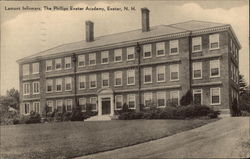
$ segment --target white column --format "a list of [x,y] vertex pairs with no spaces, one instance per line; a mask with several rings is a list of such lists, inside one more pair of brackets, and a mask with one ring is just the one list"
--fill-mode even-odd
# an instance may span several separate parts
[[114,114],[114,96],[112,95],[110,96],[111,102],[110,100],[111,106],[111,114],[109,115],[113,116]]
[[98,99],[98,116],[101,116],[102,114],[102,105],[101,96],[99,94]]

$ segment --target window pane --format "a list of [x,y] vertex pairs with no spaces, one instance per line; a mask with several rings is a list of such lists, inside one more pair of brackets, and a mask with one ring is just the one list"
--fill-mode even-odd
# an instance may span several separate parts
[[24,66],[23,64],[23,75],[29,75],[29,64],[25,64]]
[[161,43],[156,43],[156,47],[157,55],[164,55],[165,53],[165,43],[163,42],[159,42]]
[[85,55],[79,55],[78,58],[78,66],[85,66]]
[[178,47],[179,43],[178,45],[178,40],[171,40],[170,43],[170,53],[178,53]]

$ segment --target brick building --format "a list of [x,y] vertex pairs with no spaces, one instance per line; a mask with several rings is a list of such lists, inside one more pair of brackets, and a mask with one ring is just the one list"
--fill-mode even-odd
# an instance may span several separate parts
[[94,37],[94,24],[90,21],[86,21],[86,40],[68,44],[61,45],[39,53],[18,60],[20,70],[21,114],[28,114],[31,110],[43,113],[46,103],[50,111],[56,109],[60,111],[64,105],[67,111],[71,111],[74,106],[80,105],[85,112],[86,104],[91,104],[93,111],[98,111],[98,115],[113,115],[114,111],[122,108],[123,103],[127,103],[130,109],[134,109],[140,112],[140,103],[147,107],[153,102],[159,107],[166,107],[170,102],[179,104],[180,99],[188,90],[192,91],[195,102],[220,109],[224,108],[229,109],[234,98],[238,98],[239,50],[241,47],[231,26],[226,24],[198,21],[189,21],[175,24],[150,27],[149,22],[149,10],[146,8],[142,8],[142,29],[98,37]]

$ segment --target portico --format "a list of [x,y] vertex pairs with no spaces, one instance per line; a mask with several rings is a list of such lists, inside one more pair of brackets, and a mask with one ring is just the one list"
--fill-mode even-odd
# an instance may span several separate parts
[[113,116],[114,114],[114,97],[113,90],[109,88],[105,88],[101,89],[97,91],[98,99],[98,116],[109,115],[109,116]]

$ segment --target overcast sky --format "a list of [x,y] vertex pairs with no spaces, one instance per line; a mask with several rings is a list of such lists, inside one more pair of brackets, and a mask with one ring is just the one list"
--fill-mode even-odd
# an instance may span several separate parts
[[[44,2],[40,1],[36,2],[1,2],[1,94],[5,94],[7,89],[14,88],[19,89],[19,75],[18,66],[16,60],[24,57],[61,44],[84,40],[85,38],[85,21],[90,20],[94,22],[95,26],[95,36],[99,36],[137,29],[141,28],[141,13],[140,8],[145,7],[149,8],[150,12],[150,25],[153,26],[163,24],[169,24],[192,20],[197,20],[231,24],[242,46],[240,53],[240,71],[245,77],[248,82],[249,78],[249,16],[249,5],[248,0],[223,0],[221,1],[130,1],[126,2],[120,1],[116,2],[112,1],[107,2],[103,1],[97,1],[93,2],[89,1],[61,2],[57,1],[53,2]],[[84,7],[88,6],[105,7],[109,6],[114,7],[135,7],[137,11],[103,11],[47,11],[43,10],[39,11],[15,11],[5,10],[5,7],[23,7],[21,6],[37,7],[50,6],[48,7],[59,6],[67,7],[71,5],[77,7]]]

